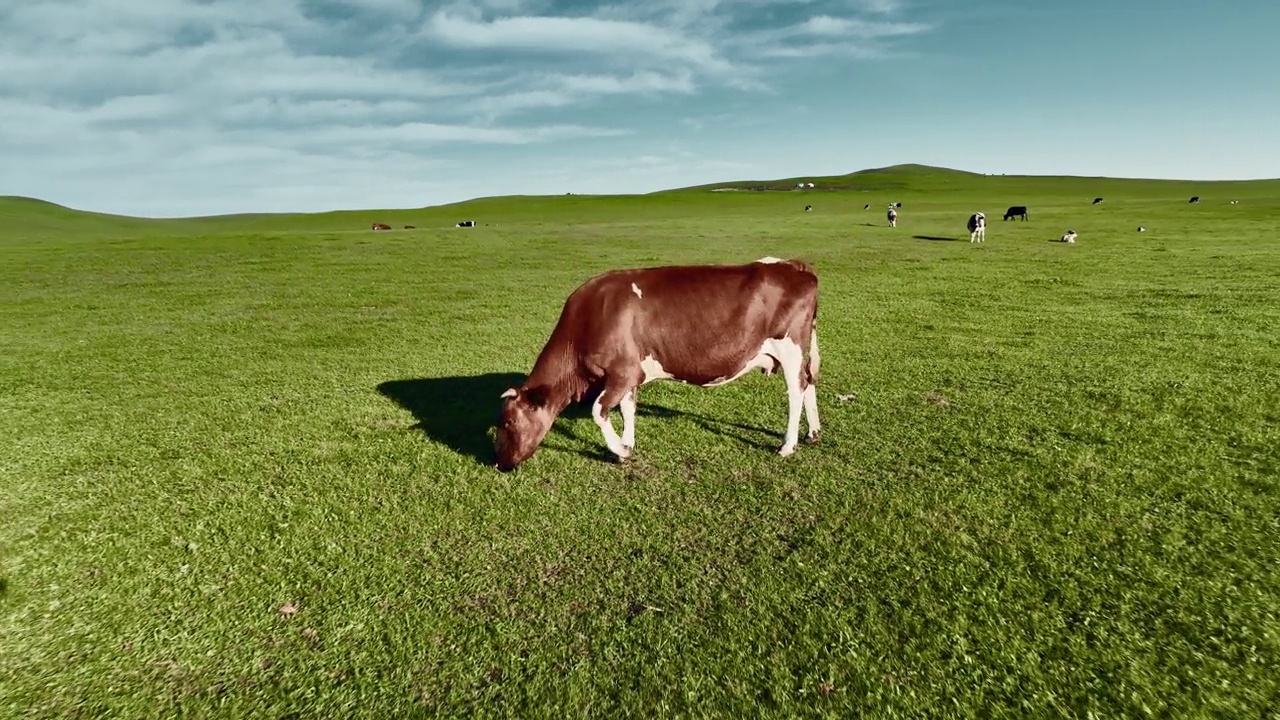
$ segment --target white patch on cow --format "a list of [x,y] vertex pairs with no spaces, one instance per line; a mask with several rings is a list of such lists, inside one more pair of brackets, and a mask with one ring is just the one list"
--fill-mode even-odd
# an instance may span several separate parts
[[643,296],[641,289],[639,288],[637,284],[633,283],[632,282],[631,287],[632,291],[636,294],[638,298],[642,298]]
[[634,449],[635,445],[637,399],[636,392],[634,388],[623,397],[620,402],[620,408],[623,419],[623,431],[621,437],[621,445],[629,451]]
[[630,457],[631,453],[624,445],[621,439],[613,427],[607,412],[600,403],[600,399],[598,396],[592,404],[592,416],[602,433],[606,444],[610,451],[622,460]]
[[661,363],[654,359],[653,355],[649,354],[643,358],[640,364],[640,368],[644,374],[641,385],[658,380],[669,379],[673,379],[672,375],[666,372]]
[[771,256],[769,256],[759,259],[755,262],[766,264],[772,264],[784,262],[782,259]]

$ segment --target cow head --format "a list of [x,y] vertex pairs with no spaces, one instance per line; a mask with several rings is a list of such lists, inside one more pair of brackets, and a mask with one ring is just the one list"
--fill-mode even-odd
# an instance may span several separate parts
[[548,389],[544,387],[529,388],[510,388],[501,395],[503,403],[497,425],[495,438],[496,466],[500,471],[509,472],[532,456],[549,430],[556,416],[548,404]]

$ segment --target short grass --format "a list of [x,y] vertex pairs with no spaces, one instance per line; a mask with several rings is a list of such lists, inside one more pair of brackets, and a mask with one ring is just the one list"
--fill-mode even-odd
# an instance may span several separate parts
[[[1276,717],[1280,695],[1280,183],[1205,184],[970,176],[909,167],[807,193],[683,191],[631,198],[501,198],[426,210],[149,221],[85,215],[25,200],[0,200],[3,316],[0,368],[0,714],[9,717],[1222,717]],[[616,266],[749,260],[766,254],[807,258],[821,273],[822,443],[776,458],[786,401],[779,378],[754,375],[715,391],[660,383],[642,391],[637,461],[621,467],[602,460],[599,432],[580,410],[560,420],[541,451],[516,474],[497,474],[488,464],[497,395],[529,369],[570,290],[593,273]],[[976,208],[992,218],[986,245],[969,245],[963,221]],[[1029,204],[1030,222],[999,220],[1009,204]],[[903,202],[898,229],[885,227],[884,204]],[[370,233],[374,219],[419,230]],[[1050,242],[1069,227],[1081,235],[1075,246]]]

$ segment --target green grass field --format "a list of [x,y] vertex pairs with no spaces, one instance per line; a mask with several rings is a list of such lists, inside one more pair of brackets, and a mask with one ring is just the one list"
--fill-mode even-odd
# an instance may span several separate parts
[[[1204,183],[987,176],[905,167],[823,180],[813,192],[710,192],[727,184],[641,196],[493,198],[433,209],[157,220],[86,214],[26,199],[0,199],[3,317],[0,494],[0,717],[866,717],[1277,717],[1280,687],[1280,181]],[[582,409],[561,418],[540,451],[516,473],[499,474],[488,464],[499,393],[529,370],[570,291],[591,275],[614,267],[693,262],[744,262],[766,255],[806,258],[821,276],[822,443],[777,458],[787,402],[781,378],[755,374],[716,390],[657,383],[641,391],[636,461],[607,463],[598,430]],[[963,223],[974,209],[989,215],[987,243],[971,246]],[[1000,221],[1011,204],[1029,205],[1030,221]],[[898,229],[886,227],[884,206],[903,202]],[[1071,227],[1077,244],[1051,242]]]

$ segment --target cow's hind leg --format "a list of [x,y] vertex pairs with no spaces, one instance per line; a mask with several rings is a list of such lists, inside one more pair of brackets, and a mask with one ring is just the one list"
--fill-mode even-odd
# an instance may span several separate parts
[[801,381],[801,376],[803,361],[803,351],[797,343],[789,338],[773,341],[773,350],[781,367],[787,390],[788,400],[788,415],[787,426],[782,447],[778,451],[780,455],[785,457],[794,453],[797,445],[804,392]]
[[803,404],[808,431],[806,441],[812,443],[818,441],[821,433],[821,425],[818,413],[816,394],[816,386],[820,364],[817,330],[816,325],[811,332],[808,363],[803,372],[804,386],[802,393]]

